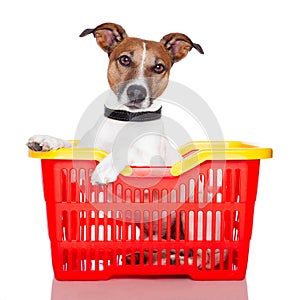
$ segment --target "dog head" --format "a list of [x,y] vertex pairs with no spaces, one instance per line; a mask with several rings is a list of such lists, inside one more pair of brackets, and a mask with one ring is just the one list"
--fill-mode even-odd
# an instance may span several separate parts
[[202,54],[204,53],[200,45],[192,42],[186,35],[179,33],[172,33],[164,36],[160,42],[150,41],[132,37],[128,37],[124,29],[119,25],[112,23],[105,23],[93,29],[86,29],[80,34],[80,38],[92,33],[96,39],[97,44],[109,55],[108,77],[108,81],[113,92],[117,95],[119,102],[132,109],[144,109],[150,107],[153,101],[161,95],[167,86],[171,67],[177,62],[184,58],[193,47]]

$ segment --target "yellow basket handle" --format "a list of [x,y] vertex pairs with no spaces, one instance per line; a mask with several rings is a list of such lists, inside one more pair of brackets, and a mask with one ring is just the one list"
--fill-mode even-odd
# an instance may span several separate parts
[[179,149],[179,151],[183,158],[184,159],[172,165],[170,172],[173,176],[178,176],[197,166],[205,161],[212,160],[249,160],[271,158],[272,156],[272,148],[261,148],[249,144],[245,144],[241,142],[227,141],[217,141],[209,142],[196,141],[188,143]]

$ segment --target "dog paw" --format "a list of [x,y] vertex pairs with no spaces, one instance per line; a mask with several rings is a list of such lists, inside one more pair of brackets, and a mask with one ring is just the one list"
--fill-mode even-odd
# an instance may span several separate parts
[[56,150],[65,147],[72,147],[71,143],[68,142],[61,139],[60,139],[46,135],[35,135],[30,138],[26,144],[30,150],[38,152],[44,152],[52,150]]
[[93,173],[91,179],[92,184],[105,185],[113,182],[117,180],[118,174],[115,169],[113,165],[111,158],[110,160],[110,155],[109,155],[99,163]]

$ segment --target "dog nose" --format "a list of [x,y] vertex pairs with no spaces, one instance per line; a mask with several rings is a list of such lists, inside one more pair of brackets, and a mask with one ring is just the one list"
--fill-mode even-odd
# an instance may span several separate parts
[[128,87],[127,92],[128,97],[130,101],[133,101],[138,103],[144,101],[147,95],[147,93],[146,88],[140,85],[132,85]]

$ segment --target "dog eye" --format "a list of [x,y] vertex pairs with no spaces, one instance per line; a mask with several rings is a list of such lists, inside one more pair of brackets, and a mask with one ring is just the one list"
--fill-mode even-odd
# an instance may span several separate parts
[[127,56],[127,55],[123,55],[119,57],[118,60],[122,66],[123,66],[127,67],[131,65],[131,61],[130,57]]
[[158,74],[160,74],[164,72],[166,68],[165,67],[163,64],[157,64],[153,67],[153,71]]

